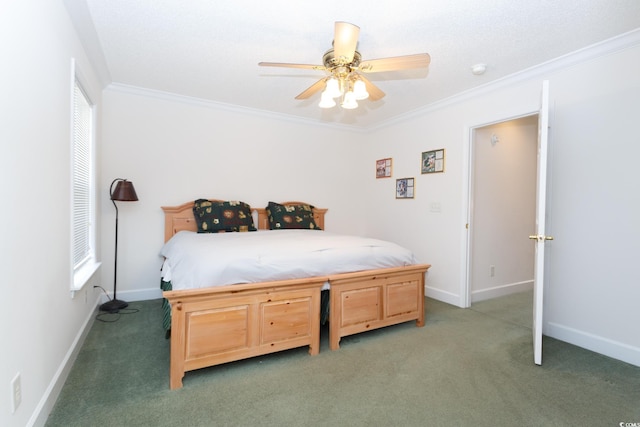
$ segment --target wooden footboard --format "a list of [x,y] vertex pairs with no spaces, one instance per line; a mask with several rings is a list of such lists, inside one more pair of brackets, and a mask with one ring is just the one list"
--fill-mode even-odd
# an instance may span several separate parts
[[185,372],[201,368],[284,350],[308,345],[310,355],[319,353],[320,325],[320,289],[327,280],[326,276],[313,278],[253,284],[224,286],[211,288],[164,292],[163,296],[170,302],[172,309],[170,380],[170,389],[181,388]]
[[430,264],[420,264],[410,266],[335,275],[329,277],[330,287],[330,324],[329,343],[332,350],[338,349],[341,337],[408,321],[415,320],[418,327],[424,326],[424,295],[425,273],[430,268]]

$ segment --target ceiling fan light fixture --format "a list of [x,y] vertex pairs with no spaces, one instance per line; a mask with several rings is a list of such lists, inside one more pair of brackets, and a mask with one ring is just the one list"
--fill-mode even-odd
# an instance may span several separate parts
[[368,98],[369,97],[369,93],[367,92],[365,83],[361,80],[359,79],[355,81],[353,91],[355,100],[363,100]]
[[280,67],[321,71],[326,71],[327,75],[314,83],[294,98],[298,100],[305,100],[322,91],[322,96],[319,106],[323,108],[331,108],[339,101],[344,108],[349,109],[358,108],[357,100],[369,99],[371,101],[380,101],[386,94],[364,76],[366,74],[411,69],[426,68],[430,65],[431,59],[429,53],[423,53],[362,61],[362,57],[358,49],[360,27],[347,22],[337,21],[334,27],[334,35],[332,47],[326,51],[322,58],[322,65],[293,63],[265,62],[259,62],[258,66]]
[[358,107],[358,104],[354,95],[354,91],[349,91],[347,92],[346,92],[342,103],[341,104],[342,108],[347,109],[354,109]]
[[320,108],[324,108],[326,109],[334,107],[336,103],[332,97],[326,92],[326,91],[322,93],[321,98],[319,105]]

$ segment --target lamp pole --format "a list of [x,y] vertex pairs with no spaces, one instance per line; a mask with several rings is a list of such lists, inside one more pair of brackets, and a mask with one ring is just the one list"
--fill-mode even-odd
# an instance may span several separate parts
[[[114,276],[113,297],[114,298],[100,306],[100,310],[112,313],[115,313],[128,306],[127,302],[117,299],[117,263],[118,241],[118,227],[119,211],[115,201],[137,201],[138,198],[132,183],[131,182],[121,178],[117,178],[111,183],[110,190],[110,198],[116,210],[115,229],[115,242],[114,265]],[[115,190],[115,192],[113,186],[117,183]]]

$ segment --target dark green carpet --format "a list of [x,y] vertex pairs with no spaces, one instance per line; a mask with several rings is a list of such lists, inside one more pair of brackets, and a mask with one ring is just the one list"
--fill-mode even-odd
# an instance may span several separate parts
[[414,322],[344,338],[338,351],[329,351],[327,334],[324,329],[319,356],[309,356],[306,347],[187,373],[181,390],[170,391],[168,384],[169,342],[164,338],[159,300],[130,303],[139,312],[123,315],[114,323],[95,322],[46,426],[510,426],[619,426],[621,422],[640,422],[640,368],[599,355],[553,339],[544,338],[543,367],[533,365],[530,325],[525,325],[531,309],[527,298],[508,297],[503,300],[474,304],[473,309],[461,309],[427,298],[427,319],[425,328],[416,328]]

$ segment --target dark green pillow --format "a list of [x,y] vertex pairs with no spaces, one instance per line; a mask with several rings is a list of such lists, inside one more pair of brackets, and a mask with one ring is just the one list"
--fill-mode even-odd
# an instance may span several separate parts
[[193,211],[199,233],[216,233],[222,231],[228,232],[249,231],[257,231],[254,225],[250,206],[244,202],[236,201],[210,201],[206,199],[199,199],[194,202]]
[[273,202],[269,202],[266,209],[268,214],[269,225],[270,229],[308,229],[321,230],[315,222],[313,212],[313,206],[305,204],[289,205],[283,205]]

